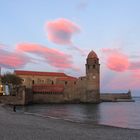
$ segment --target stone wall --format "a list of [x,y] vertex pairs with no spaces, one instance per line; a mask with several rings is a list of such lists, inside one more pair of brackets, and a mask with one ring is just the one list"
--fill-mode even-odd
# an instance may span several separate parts
[[18,89],[18,93],[17,94],[13,96],[14,95],[4,95],[0,96],[0,102],[5,104],[18,105],[25,105],[26,103],[26,99],[28,102],[28,98],[27,100],[25,93],[26,95],[25,88],[26,87],[21,87],[19,88]]
[[33,101],[31,102],[40,104],[47,103],[64,103],[64,95],[62,94],[52,94],[54,95],[50,94],[47,94],[43,93],[45,94],[40,93],[42,94],[36,93],[34,94],[33,95]]
[[38,84],[54,84],[58,81],[56,80],[60,77],[54,76],[56,77],[52,76],[40,76],[26,75],[17,75],[23,79],[23,85],[27,87],[27,88],[31,88],[33,86],[31,85]]
[[26,101],[23,101],[26,103],[24,104],[29,104],[33,103],[33,96],[32,89],[28,88],[26,88],[25,91],[25,93],[23,93],[24,99],[22,99]]
[[119,99],[131,99],[132,98],[130,90],[128,93],[104,93],[100,94],[100,97],[101,101],[117,101]]
[[[27,89],[24,87],[20,87],[18,91],[18,94],[15,96],[10,95],[0,96],[0,102],[5,104],[20,105],[24,105],[32,103],[40,103],[38,104],[45,103],[95,103],[99,102],[95,100],[98,98],[95,96],[95,97],[93,96],[97,94],[95,93],[88,93],[85,88],[82,88],[77,85],[71,87],[71,85],[67,85],[63,93],[47,94],[49,93],[32,93],[32,89]],[[100,95],[101,102],[102,101],[106,101],[104,102],[113,101],[119,101],[119,99],[123,99],[124,101],[127,99],[131,99],[131,92],[127,92],[129,93],[105,93]],[[90,91],[93,92],[95,91]],[[91,96],[92,94],[92,98]],[[89,100],[90,99],[92,100]]]

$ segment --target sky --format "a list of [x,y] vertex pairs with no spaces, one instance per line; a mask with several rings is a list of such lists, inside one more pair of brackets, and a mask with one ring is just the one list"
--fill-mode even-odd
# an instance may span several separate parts
[[140,25],[140,15],[139,17],[140,9],[140,0],[0,0],[0,66],[2,70],[2,73],[9,72],[16,70],[23,70],[63,72],[69,75],[77,77],[85,75],[85,69],[86,57],[91,50],[95,51],[98,55],[101,66],[101,92],[126,92],[130,89],[132,91],[132,95],[136,96],[140,96]]

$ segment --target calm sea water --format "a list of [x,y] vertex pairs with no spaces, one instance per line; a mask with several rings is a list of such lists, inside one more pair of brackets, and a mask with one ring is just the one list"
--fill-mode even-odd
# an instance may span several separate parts
[[17,107],[17,111],[22,112],[27,112],[39,114],[44,116],[48,116],[58,118],[81,122],[92,123],[103,124],[108,125],[121,127],[126,128],[131,128],[140,129],[140,98],[134,98],[135,102],[111,102],[106,102],[95,105],[89,104],[52,104],[38,105],[34,105],[23,107]]

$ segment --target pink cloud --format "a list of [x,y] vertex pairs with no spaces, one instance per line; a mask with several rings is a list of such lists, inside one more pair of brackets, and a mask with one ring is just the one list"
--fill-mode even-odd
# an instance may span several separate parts
[[53,42],[57,44],[64,45],[68,45],[72,44],[72,36],[75,34],[80,32],[80,27],[73,22],[67,19],[62,18],[60,19],[59,19],[52,21],[47,22],[46,26],[45,27],[45,28],[47,32],[48,39]]
[[107,60],[107,64],[108,68],[109,68],[116,71],[121,72],[127,70],[129,66],[129,62],[127,57],[125,55],[121,54],[113,54],[109,56]]
[[86,54],[84,50],[83,50],[72,42],[72,38],[74,34],[76,34],[80,32],[80,27],[78,25],[71,21],[67,19],[61,18],[59,19],[55,19],[57,20],[47,22],[47,24],[45,24],[45,29],[47,32],[47,36],[49,40],[56,44],[61,45],[68,45],[68,46],[70,50],[74,50],[78,52],[83,56],[85,56],[85,54]]
[[118,74],[112,73],[108,74],[112,76],[108,77],[107,76],[104,80],[104,81],[108,80],[109,81],[104,84],[106,84],[105,88],[113,90],[120,90],[139,89],[140,77],[140,61],[133,60],[132,62],[131,57],[129,57],[120,50],[122,49],[115,49],[106,48],[102,49],[102,51],[105,56],[104,58],[107,68],[109,68],[111,70],[119,72],[124,72],[125,70],[125,73],[123,73]]
[[106,49],[102,49],[102,52],[105,54],[106,58],[106,64],[109,69],[119,72],[124,72],[122,71],[128,70],[130,64],[128,58],[128,56],[121,52],[120,51],[119,49],[114,49],[104,48]]
[[20,53],[14,52],[10,52],[3,49],[3,48],[4,47],[0,48],[0,66],[3,67],[10,69],[19,68],[24,67],[29,61],[30,63],[30,58]]
[[33,54],[38,55],[44,58],[46,62],[50,64],[50,65],[60,69],[65,69],[69,68],[73,69],[77,69],[73,64],[72,60],[72,56],[64,53],[55,49],[51,49],[42,45],[30,43],[20,43],[22,44],[18,44],[16,47],[16,48],[18,51],[22,51],[24,52]]

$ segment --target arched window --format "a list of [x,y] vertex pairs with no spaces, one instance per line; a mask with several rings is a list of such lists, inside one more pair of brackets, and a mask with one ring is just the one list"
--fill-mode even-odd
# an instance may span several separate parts
[[32,80],[32,84],[34,85],[34,80]]
[[67,85],[67,81],[65,81],[65,85]]

